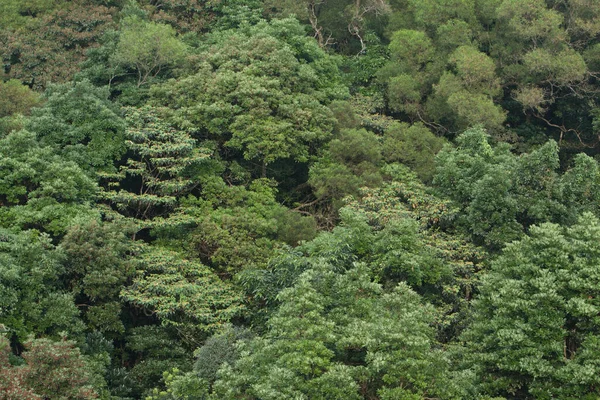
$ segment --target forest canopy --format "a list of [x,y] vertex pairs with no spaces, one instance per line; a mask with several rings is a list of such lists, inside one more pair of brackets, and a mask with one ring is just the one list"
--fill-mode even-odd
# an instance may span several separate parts
[[585,0],[25,0],[2,0],[0,10],[0,398],[9,400],[76,399],[131,400],[235,400],[597,399],[600,395],[600,262],[600,2]]

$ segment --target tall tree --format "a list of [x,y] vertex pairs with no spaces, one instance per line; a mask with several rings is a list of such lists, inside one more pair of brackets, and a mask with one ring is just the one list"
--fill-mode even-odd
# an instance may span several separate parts
[[330,136],[334,121],[331,112],[326,106],[330,101],[345,95],[335,60],[322,51],[314,41],[306,37],[302,26],[294,19],[263,21],[254,26],[244,25],[237,29],[216,33],[209,36],[207,45],[199,55],[200,62],[194,74],[177,81],[173,81],[154,89],[154,102],[176,109],[175,120],[183,127],[193,129],[196,137],[216,139],[227,148],[239,150],[246,160],[258,162],[260,166],[260,176],[265,177],[267,173],[267,166],[280,159],[292,159],[299,162],[306,162],[314,147]]
[[594,398],[598,396],[598,345],[600,339],[597,327],[599,306],[598,280],[600,267],[597,237],[600,232],[600,220],[589,213],[583,215],[577,224],[568,229],[554,224],[545,224],[531,228],[530,235],[517,242],[507,245],[502,255],[493,263],[489,274],[484,277],[479,297],[474,302],[474,321],[461,338],[466,345],[465,362],[475,371],[477,384],[483,394],[525,399],[554,398]]

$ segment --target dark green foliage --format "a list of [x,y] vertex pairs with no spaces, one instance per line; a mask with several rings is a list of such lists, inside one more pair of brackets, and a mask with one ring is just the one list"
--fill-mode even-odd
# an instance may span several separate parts
[[55,336],[62,332],[77,334],[81,333],[83,327],[79,318],[79,312],[75,306],[73,296],[63,289],[60,277],[64,270],[61,262],[65,256],[52,245],[48,236],[35,231],[15,233],[2,229],[0,233],[0,325],[22,342],[31,334],[35,333]]
[[130,386],[131,396],[135,398],[144,398],[149,394],[151,389],[157,386],[161,380],[164,371],[169,371],[177,367],[187,370],[191,369],[191,356],[188,350],[181,345],[172,329],[149,325],[135,328],[130,331],[127,337],[127,347],[130,352],[132,368],[126,374],[127,382]]
[[194,354],[196,358],[194,366],[194,371],[199,378],[211,383],[217,379],[217,371],[226,363],[232,366],[241,356],[237,346],[238,342],[251,339],[252,335],[249,331],[243,328],[233,327],[228,327],[223,332],[215,335],[208,339],[203,346],[196,350]]
[[203,195],[206,200],[189,196],[183,200],[178,212],[169,218],[155,221],[154,232],[161,240],[168,240],[172,243],[179,243],[191,256],[200,258],[203,262],[221,273],[234,274],[244,269],[263,266],[274,253],[285,244],[296,245],[299,241],[311,239],[316,235],[315,220],[309,216],[303,216],[280,205],[276,200],[272,180],[258,179],[252,182],[248,188],[240,185],[231,187],[218,180],[207,184],[204,188]]
[[107,29],[113,26],[113,9],[108,8],[103,4],[93,4],[93,0],[77,0],[73,1],[57,0],[45,0],[17,1],[9,0],[2,3],[2,19],[10,19],[10,23],[1,23],[0,38],[3,45],[0,51],[0,56],[3,61],[3,74],[9,78],[18,80],[37,90],[41,90],[47,87],[49,83],[62,83],[70,80],[79,69],[78,63],[84,60],[85,49],[95,46],[97,41]]
[[132,257],[136,254],[137,246],[131,241],[129,233],[134,230],[131,225],[118,221],[101,223],[93,220],[71,226],[60,244],[60,248],[66,257],[65,264],[65,272],[62,278],[76,298],[89,329],[96,330],[103,333],[109,338],[124,333],[125,328],[121,319],[121,308],[120,293],[123,287],[130,283],[135,271],[135,266]]
[[380,139],[374,134],[363,129],[359,130],[344,129],[330,141],[328,153],[312,166],[310,172],[309,183],[313,187],[318,198],[326,198],[338,200],[349,194],[357,194],[360,187],[367,186],[373,187],[381,184],[382,178],[379,170],[382,160]]

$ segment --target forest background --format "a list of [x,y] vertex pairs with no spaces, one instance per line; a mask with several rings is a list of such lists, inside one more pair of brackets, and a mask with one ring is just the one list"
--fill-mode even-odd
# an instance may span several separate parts
[[0,7],[0,355],[0,398],[15,400],[54,399],[158,400],[191,399],[594,399],[600,397],[600,105],[600,2],[589,0],[2,0]]

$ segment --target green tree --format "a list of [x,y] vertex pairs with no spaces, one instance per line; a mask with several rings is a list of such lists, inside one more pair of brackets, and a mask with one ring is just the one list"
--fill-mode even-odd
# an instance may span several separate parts
[[6,82],[0,82],[0,119],[15,114],[22,114],[27,115],[32,107],[38,105],[39,101],[39,96],[26,86],[17,80],[12,79]]
[[329,143],[326,151],[321,158],[311,166],[308,183],[313,187],[318,198],[340,200],[345,196],[351,194],[357,194],[360,187],[367,186],[374,187],[379,185],[382,179],[379,169],[382,163],[382,147],[380,138],[376,135],[363,129],[342,129]]
[[49,237],[34,231],[15,233],[5,230],[0,230],[0,291],[0,323],[20,343],[24,342],[30,334],[43,335],[57,335],[63,331],[78,335],[83,329],[79,316],[79,312],[75,306],[73,296],[64,290],[60,277],[64,270],[62,263],[64,255],[52,245]]
[[550,141],[529,153],[518,156],[512,153],[507,144],[490,145],[485,132],[480,129],[472,129],[457,137],[457,147],[446,146],[438,155],[437,171],[434,182],[440,192],[452,199],[461,209],[457,223],[465,228],[476,240],[496,249],[517,238],[533,224],[545,222],[572,223],[577,219],[577,214],[586,211],[597,212],[594,199],[598,194],[598,170],[595,161],[582,153],[575,159],[572,167],[564,174],[559,174],[560,163],[557,142]]
[[435,171],[435,156],[442,148],[445,143],[444,139],[435,135],[425,126],[421,123],[410,125],[406,123],[392,123],[384,133],[382,152],[384,158],[387,163],[401,162],[412,169],[423,182],[431,182]]
[[600,222],[592,214],[584,214],[577,224],[568,228],[553,224],[548,224],[532,227],[528,236],[507,246],[501,256],[493,262],[490,272],[482,280],[480,294],[474,304],[474,320],[461,339],[466,345],[464,362],[475,371],[478,386],[483,394],[529,399],[554,398],[593,398],[598,396],[597,352],[599,340],[597,328],[599,251],[596,238],[600,231]]
[[171,26],[143,20],[136,16],[128,16],[121,21],[121,28],[118,42],[114,53],[111,58],[113,64],[122,65],[136,71],[137,77],[137,87],[148,84],[162,71],[176,65],[185,57],[187,51],[185,44],[176,37],[176,32]]
[[132,286],[127,287],[122,290],[123,299],[157,317],[162,325],[176,327],[183,340],[190,344],[195,344],[201,339],[203,334],[214,332],[242,311],[241,297],[229,283],[221,281],[217,275],[205,266],[196,261],[183,259],[180,255],[174,252],[153,247],[142,253],[139,258],[139,266]]
[[246,24],[237,29],[216,33],[208,37],[206,45],[198,56],[200,61],[193,75],[176,81],[172,81],[153,90],[154,102],[176,109],[174,118],[180,126],[193,129],[197,137],[206,137],[217,140],[226,147],[221,152],[227,154],[226,148],[239,150],[245,160],[260,162],[260,177],[266,177],[268,165],[279,159],[292,159],[299,162],[306,162],[314,147],[329,137],[334,123],[331,112],[326,106],[330,101],[347,95],[345,89],[340,83],[340,78],[335,59],[322,51],[314,41],[306,37],[302,26],[295,20],[288,19],[269,22],[264,21],[252,26]]
[[122,221],[99,222],[95,220],[86,220],[72,225],[60,243],[59,248],[65,256],[64,264],[65,268],[61,279],[71,291],[89,329],[101,332],[108,338],[118,337],[126,331],[123,322],[123,307],[120,296],[121,289],[131,283],[135,270],[135,262],[133,258],[139,249],[131,239],[131,231],[135,231],[135,227]]
[[74,219],[85,216],[96,216],[97,212],[91,206],[91,202],[95,199],[97,187],[94,181],[74,162],[65,160],[54,152],[54,148],[40,145],[35,134],[25,131],[17,131],[0,139],[0,206],[0,225],[7,227],[35,228],[56,234],[63,233]]
[[434,349],[433,331],[430,325],[434,312],[430,306],[422,304],[419,296],[402,283],[392,291],[384,292],[379,285],[372,282],[368,268],[359,263],[347,271],[325,262],[316,262],[312,267],[299,276],[294,286],[280,292],[281,307],[270,317],[267,333],[262,337],[239,345],[243,356],[233,365],[226,365],[219,371],[220,377],[214,384],[214,398],[232,399],[242,396],[252,399],[301,398],[326,399],[357,399],[377,396],[384,399],[429,397],[456,398],[455,389],[445,377],[446,362],[443,353]]
[[64,158],[75,162],[83,169],[91,173],[114,172],[114,164],[119,161],[125,151],[125,142],[124,138],[125,122],[118,107],[108,99],[109,95],[109,90],[95,87],[88,81],[58,85],[51,85],[44,93],[44,106],[33,110],[32,115],[25,124],[28,130],[36,133],[42,145],[53,147]]
[[[146,106],[140,109],[130,108],[125,109],[128,127],[125,132],[126,145],[132,154],[125,165],[121,167],[119,174],[105,176],[109,180],[121,179],[121,183],[109,183],[115,190],[107,191],[104,195],[110,202],[116,205],[117,209],[127,216],[139,220],[146,220],[160,215],[164,215],[173,210],[177,204],[178,198],[188,193],[200,183],[199,178],[203,172],[202,166],[208,163],[211,153],[209,149],[196,147],[194,139],[184,131],[176,130],[162,118],[163,109]],[[131,178],[135,183],[131,183],[126,180]]]

